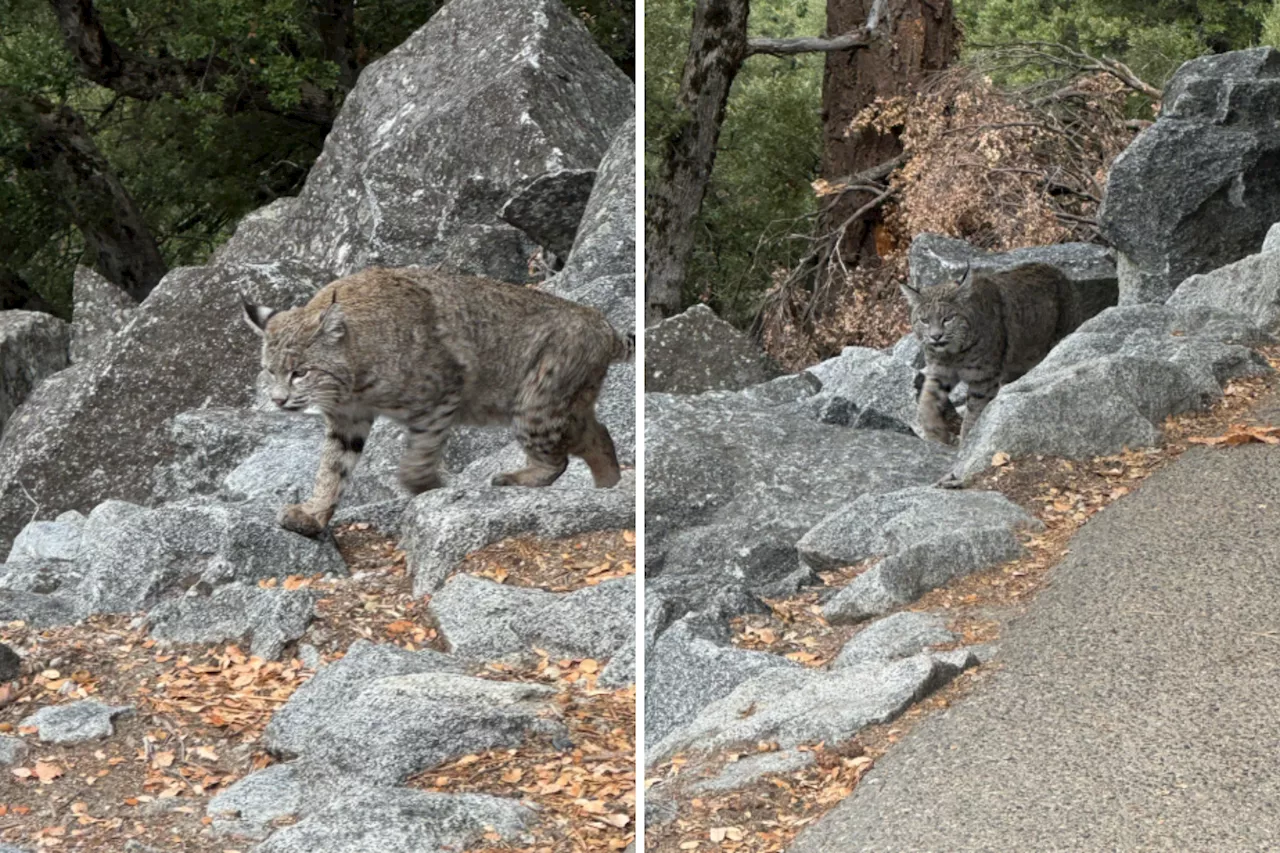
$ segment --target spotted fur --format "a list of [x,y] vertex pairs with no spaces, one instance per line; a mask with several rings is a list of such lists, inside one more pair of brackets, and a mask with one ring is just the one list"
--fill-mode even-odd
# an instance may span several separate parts
[[328,284],[307,305],[284,312],[244,301],[244,318],[263,338],[262,365],[270,376],[272,401],[287,411],[315,408],[325,415],[327,432],[313,494],[305,503],[284,507],[279,518],[283,527],[309,536],[319,535],[331,519],[346,480],[355,469],[376,416],[388,416],[407,426],[406,448],[398,470],[402,485],[415,494],[440,486],[439,459],[452,425],[511,424],[528,457],[526,467],[494,477],[494,485],[547,486],[563,474],[571,454],[585,459],[599,488],[617,484],[620,474],[612,438],[595,416],[595,402],[611,362],[631,359],[634,338],[618,335],[599,311],[530,288],[430,270],[374,268]]
[[962,443],[1001,386],[1015,380],[1040,362],[1055,344],[1072,331],[1081,321],[1075,293],[1070,281],[1055,267],[1044,264],[1031,264],[1000,273],[966,273],[960,280],[917,291],[904,284],[902,289],[910,305],[913,331],[924,347],[926,367],[917,382],[919,423],[926,437],[949,445],[954,440],[950,423],[958,418],[949,394],[960,381],[968,382],[966,409],[959,435]]

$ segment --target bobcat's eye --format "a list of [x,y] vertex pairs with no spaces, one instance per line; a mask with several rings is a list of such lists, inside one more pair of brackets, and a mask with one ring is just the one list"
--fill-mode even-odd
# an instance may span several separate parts
[[956,319],[956,315],[948,315],[944,320],[944,326],[951,326]]
[[291,381],[295,381],[304,377],[309,374],[311,368],[299,368],[292,372],[290,377]]

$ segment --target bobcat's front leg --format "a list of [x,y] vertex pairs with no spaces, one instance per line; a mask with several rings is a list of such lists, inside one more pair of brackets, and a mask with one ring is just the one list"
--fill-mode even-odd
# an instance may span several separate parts
[[326,414],[327,431],[315,484],[311,497],[304,503],[285,506],[280,512],[279,523],[285,529],[310,537],[318,537],[331,520],[346,480],[357,465],[372,425],[372,418],[357,418]]
[[405,451],[398,472],[400,483],[413,495],[443,486],[444,482],[439,471],[439,461],[451,427],[461,402],[461,393],[449,392],[441,397],[435,405],[424,411],[415,414],[407,420],[408,434]]
[[923,376],[923,382],[919,389],[917,416],[922,432],[926,438],[949,445],[953,442],[948,416],[955,411],[949,395],[954,385],[953,381],[927,372]]
[[999,376],[987,379],[979,380],[973,380],[969,382],[965,416],[961,427],[960,438],[961,444],[965,441],[983,411],[997,393],[1000,387]]

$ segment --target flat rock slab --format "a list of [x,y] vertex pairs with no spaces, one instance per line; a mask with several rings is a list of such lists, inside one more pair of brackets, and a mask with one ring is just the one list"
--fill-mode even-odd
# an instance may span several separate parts
[[645,329],[645,391],[678,394],[695,394],[711,390],[738,390],[767,381],[779,375],[782,371],[749,337],[718,317],[709,307],[700,304]]
[[782,749],[820,742],[832,745],[846,740],[868,725],[890,721],[917,700],[951,679],[961,669],[926,653],[901,660],[826,671],[801,668],[771,670],[745,681],[725,697],[705,707],[692,721],[671,732],[654,747],[650,761],[664,761],[683,751],[703,753],[733,746],[754,744],[762,741],[777,742]]
[[1209,308],[1172,308],[1161,305],[1129,305],[1108,309],[1059,343],[1037,367],[1001,390],[985,410],[960,450],[954,474],[967,481],[987,468],[998,451],[1013,457],[1042,454],[1077,459],[1109,454],[1157,443],[1163,421],[1173,414],[1206,408],[1222,397],[1222,384],[1234,377],[1263,375],[1272,371],[1260,354],[1250,349],[1270,340],[1246,318]]
[[927,591],[955,577],[1012,559],[1023,551],[1016,531],[1043,527],[1033,518],[998,492],[944,490],[924,487],[877,495],[865,495],[826,517],[800,540],[796,548],[803,561],[818,571],[853,565],[876,556],[884,559],[857,577],[824,606],[824,617],[835,622],[855,621],[909,602]]
[[23,761],[28,752],[28,748],[26,744],[21,738],[8,735],[0,735],[0,766],[16,765]]
[[302,636],[314,615],[315,604],[322,595],[310,589],[288,590],[277,588],[267,589],[241,584],[228,584],[214,590],[211,595],[188,595],[161,603],[148,614],[152,636],[161,640],[179,643],[218,643],[230,640],[249,640],[251,653],[268,661],[278,658],[286,645]]
[[570,593],[554,593],[532,588],[509,586],[462,573],[452,578],[431,600],[430,607],[453,654],[472,660],[495,661],[505,657],[531,655],[533,647],[543,649],[554,657],[608,658],[634,638],[635,578],[611,580]]
[[110,706],[94,700],[83,700],[72,703],[43,708],[21,721],[20,727],[35,726],[38,730],[37,736],[42,742],[58,744],[76,743],[108,737],[114,733],[113,721],[116,717],[133,712],[132,706]]
[[515,840],[536,814],[517,801],[476,794],[451,795],[396,788],[367,788],[335,798],[298,823],[280,830],[254,849],[255,853],[369,853],[453,853],[497,840]]
[[113,613],[135,612],[201,583],[212,588],[234,581],[255,582],[262,579],[325,573],[345,575],[347,567],[330,539],[312,540],[280,529],[270,508],[232,505],[197,498],[150,509],[118,501],[107,501],[92,511],[83,529],[83,549],[76,562],[85,576],[76,594],[86,612]]
[[634,527],[635,509],[634,479],[628,476],[617,486],[608,489],[584,488],[543,488],[495,487],[473,488],[449,487],[422,494],[411,503],[401,522],[402,546],[407,553],[408,567],[414,578],[414,595],[430,594],[439,588],[468,553],[503,539],[526,534],[550,539],[590,532]]
[[312,750],[316,742],[325,737],[324,731],[335,710],[349,705],[364,688],[381,678],[418,673],[461,672],[464,666],[451,656],[428,650],[413,652],[388,644],[377,644],[360,639],[350,647],[344,657],[322,668],[308,681],[296,690],[287,703],[275,712],[265,731],[265,742],[273,752],[289,755],[299,755]]
[[1207,273],[1190,277],[1180,284],[1165,304],[1171,308],[1207,307],[1241,314],[1260,329],[1272,335],[1280,331],[1280,251],[1250,256]]
[[785,408],[814,394],[812,378],[786,377],[742,392],[710,392],[693,397],[646,393],[646,571],[670,584],[678,577],[694,580],[687,603],[735,585],[750,591],[768,591],[801,568],[793,547],[806,531],[828,514],[864,494],[888,492],[934,482],[951,466],[950,449],[900,433],[834,427]]
[[944,619],[939,615],[915,612],[900,612],[873,621],[847,642],[831,665],[833,669],[848,668],[881,661],[887,661],[915,655],[932,645],[954,641],[957,637],[946,629]]
[[81,534],[86,518],[80,513],[72,511],[48,521],[32,521],[17,534],[7,560],[73,560],[78,557],[81,549]]
[[780,750],[771,752],[750,755],[728,764],[715,776],[691,783],[686,790],[691,794],[714,793],[743,789],[768,776],[775,775],[786,775],[813,765],[816,760],[812,751],[790,750]]
[[0,432],[13,413],[44,378],[67,367],[69,362],[70,326],[65,321],[44,312],[7,310],[0,313]]
[[[656,744],[671,732],[690,722],[707,706],[728,695],[743,682],[770,671],[795,669],[796,665],[780,656],[728,646],[727,636],[705,637],[687,620],[681,620],[666,629],[646,651],[645,709],[645,739],[648,746]],[[647,752],[646,763],[654,759]]]
[[317,732],[303,756],[327,763],[337,772],[373,782],[395,784],[413,774],[458,757],[495,748],[519,746],[532,732],[559,733],[564,729],[557,722],[552,698],[556,689],[542,685],[499,681],[449,673],[423,673],[379,678],[359,692],[346,706],[329,709],[329,720],[322,732]]
[[878,761],[849,798],[797,838],[788,853],[859,851],[1170,850],[1270,850],[1280,838],[1280,813],[1269,806],[1280,799],[1280,718],[1266,711],[1280,690],[1273,632],[1280,606],[1276,541],[1280,541],[1280,448],[1256,445],[1224,450],[1193,449],[1146,481],[1141,489],[1096,515],[1072,540],[1070,554],[1053,570],[1052,581],[1001,634],[1001,667],[987,684],[918,727]]

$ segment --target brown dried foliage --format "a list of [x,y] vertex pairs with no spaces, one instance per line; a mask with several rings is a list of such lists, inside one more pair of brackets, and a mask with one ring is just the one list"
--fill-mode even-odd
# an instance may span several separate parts
[[[907,311],[897,287],[907,276],[907,253],[914,235],[928,232],[960,238],[994,252],[1029,246],[1099,239],[1096,218],[1110,164],[1134,136],[1123,115],[1130,89],[1112,75],[1095,71],[1046,87],[1005,91],[969,68],[957,68],[936,76],[924,90],[912,97],[877,101],[855,118],[850,133],[871,127],[883,133],[898,132],[908,159],[883,185],[856,186],[818,180],[814,191],[825,200],[853,191],[869,202],[884,196],[876,238],[879,262],[851,267],[829,248],[841,239],[840,231],[812,236],[813,249],[796,269],[776,272],[759,325],[767,351],[794,370],[835,354],[846,345],[888,346],[907,331]],[[816,258],[826,258],[826,270],[814,269]],[[822,280],[821,293],[812,285]]]

